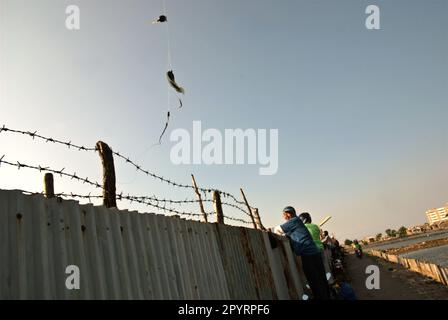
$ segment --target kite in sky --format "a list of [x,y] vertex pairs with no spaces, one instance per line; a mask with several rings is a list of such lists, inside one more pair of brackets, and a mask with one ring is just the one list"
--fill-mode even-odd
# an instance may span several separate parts
[[184,94],[185,92],[185,90],[176,83],[174,74],[172,70],[171,70],[167,72],[167,77],[170,84],[178,93],[180,93]]
[[[185,89],[178,84],[175,79],[174,73],[172,69],[171,61],[171,57],[170,36],[168,22],[166,10],[166,0],[163,0],[163,14],[158,17],[153,23],[154,24],[166,23],[167,50],[167,54],[168,66],[169,71],[166,72],[167,79],[170,85],[176,92],[181,94],[185,94]],[[163,131],[159,138],[159,144],[160,146],[163,137],[168,127],[170,118],[170,101],[169,97],[170,93],[168,93],[168,106],[167,119]],[[183,103],[180,97],[176,95],[179,101],[179,105],[178,109],[181,109],[183,107]]]
[[154,22],[153,20],[153,24],[160,23],[168,22],[167,21],[167,17],[164,15],[160,15]]

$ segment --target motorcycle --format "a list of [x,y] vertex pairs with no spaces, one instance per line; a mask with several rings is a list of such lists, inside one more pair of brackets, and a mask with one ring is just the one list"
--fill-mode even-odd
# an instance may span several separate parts
[[361,259],[363,255],[362,249],[356,248],[355,250],[355,254],[357,258]]

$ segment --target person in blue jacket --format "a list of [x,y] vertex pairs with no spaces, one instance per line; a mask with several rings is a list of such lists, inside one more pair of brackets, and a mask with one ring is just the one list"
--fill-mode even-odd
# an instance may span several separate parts
[[287,236],[291,242],[292,248],[295,254],[301,256],[303,270],[307,279],[315,300],[330,300],[330,291],[320,250],[317,247],[311,235],[306,227],[298,217],[294,208],[290,206],[283,209],[283,217],[286,221],[284,224],[274,227],[273,232],[278,234]]

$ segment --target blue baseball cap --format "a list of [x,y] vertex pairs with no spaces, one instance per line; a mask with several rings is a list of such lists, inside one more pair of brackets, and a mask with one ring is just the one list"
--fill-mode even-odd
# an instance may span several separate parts
[[294,216],[296,215],[296,211],[295,211],[294,207],[290,206],[288,206],[284,208],[283,211],[284,212],[290,213],[294,215]]

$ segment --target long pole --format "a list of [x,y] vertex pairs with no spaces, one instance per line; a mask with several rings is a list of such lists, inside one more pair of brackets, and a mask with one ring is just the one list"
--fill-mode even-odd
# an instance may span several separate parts
[[241,193],[248,210],[249,213],[254,227],[256,229],[258,229],[257,224],[256,224],[252,210],[252,209],[249,204],[242,188],[240,188]]
[[197,184],[195,178],[193,174],[191,174],[193,186],[194,186],[195,192],[198,198],[200,208],[201,214],[202,212],[204,222],[207,223],[208,221],[206,212],[205,212],[203,204],[202,199],[201,193],[199,192]]

